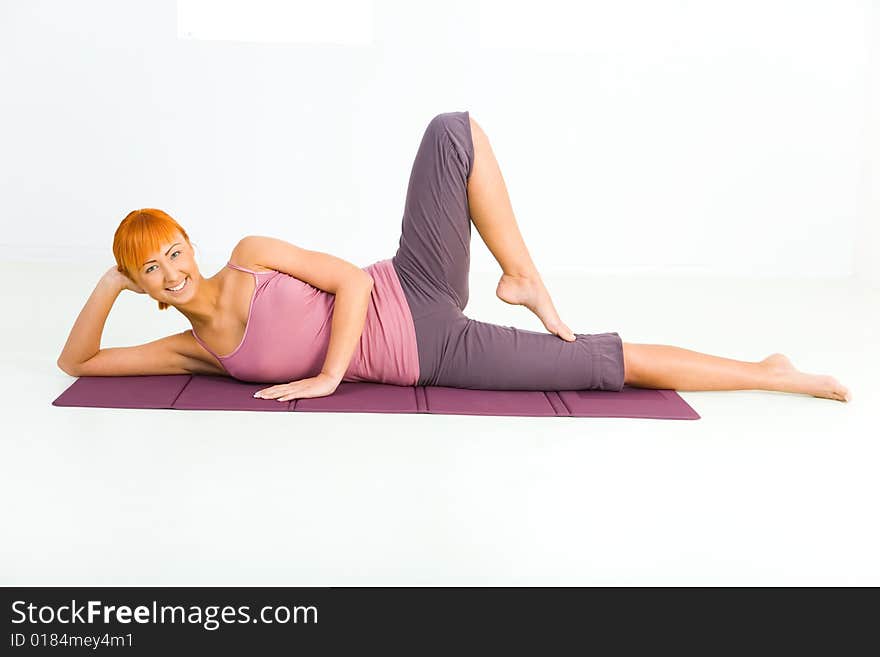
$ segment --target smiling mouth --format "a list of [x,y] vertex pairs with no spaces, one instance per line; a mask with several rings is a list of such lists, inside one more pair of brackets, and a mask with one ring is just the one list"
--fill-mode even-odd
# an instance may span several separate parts
[[186,287],[188,283],[189,277],[187,276],[181,283],[178,288],[165,288],[169,293],[174,294],[178,293]]

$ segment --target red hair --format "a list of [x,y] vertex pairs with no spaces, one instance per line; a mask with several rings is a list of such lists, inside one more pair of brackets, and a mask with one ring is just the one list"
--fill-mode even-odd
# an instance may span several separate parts
[[[137,271],[150,254],[160,249],[176,237],[175,233],[179,232],[189,245],[190,241],[185,230],[169,215],[160,209],[146,208],[131,212],[123,219],[115,233],[113,243],[113,251],[119,271],[136,283],[133,272]],[[166,310],[169,304],[159,301],[159,310]]]

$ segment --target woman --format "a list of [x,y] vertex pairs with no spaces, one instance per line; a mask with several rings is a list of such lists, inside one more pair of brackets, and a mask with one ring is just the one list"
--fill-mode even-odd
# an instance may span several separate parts
[[[187,233],[163,211],[148,209],[131,212],[116,230],[113,249],[118,264],[104,275],[77,319],[57,364],[73,376],[173,374],[211,374],[270,384],[254,396],[282,401],[333,394],[341,381],[375,381],[400,385],[436,385],[469,388],[537,390],[596,389],[619,391],[624,386],[686,390],[758,389],[799,393],[843,401],[851,399],[848,390],[833,377],[800,372],[780,353],[756,362],[737,361],[670,346],[623,343],[617,333],[575,334],[562,322],[520,235],[498,164],[483,129],[465,111],[440,114],[429,122],[414,161],[408,188],[399,247],[394,257],[361,269],[344,260],[269,237],[247,236],[234,248],[227,266],[210,278],[201,277]],[[469,245],[471,220],[503,270],[496,293],[504,302],[526,306],[540,318],[548,334],[475,321],[462,314],[468,300]],[[189,319],[193,329],[136,347],[100,349],[101,332],[114,300],[123,289],[148,294],[159,302],[160,310],[172,305]]]

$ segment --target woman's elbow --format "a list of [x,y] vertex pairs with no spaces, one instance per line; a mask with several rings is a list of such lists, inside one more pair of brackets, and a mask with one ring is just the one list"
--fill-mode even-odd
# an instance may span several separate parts
[[59,358],[56,363],[59,368],[66,374],[70,376],[78,376],[75,372],[74,366]]

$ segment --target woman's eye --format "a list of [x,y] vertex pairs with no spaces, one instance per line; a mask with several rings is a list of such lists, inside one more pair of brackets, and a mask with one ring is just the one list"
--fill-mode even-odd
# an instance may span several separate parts
[[[183,252],[180,250],[176,250],[172,254],[171,253],[172,257]],[[146,273],[150,273],[152,270],[153,266],[151,266],[144,272]]]

